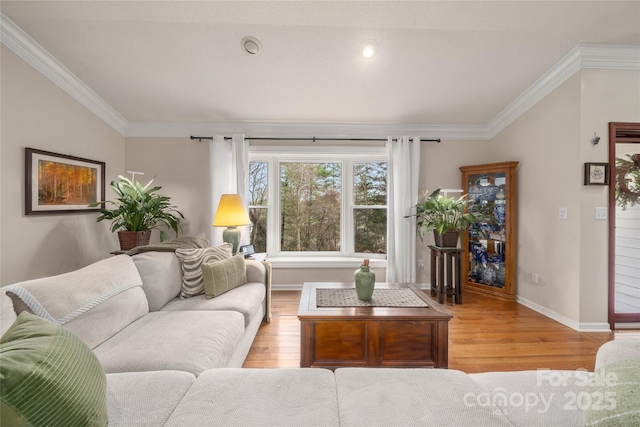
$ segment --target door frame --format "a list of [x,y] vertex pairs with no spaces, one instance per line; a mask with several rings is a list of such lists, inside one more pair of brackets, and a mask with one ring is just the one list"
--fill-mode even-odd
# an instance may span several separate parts
[[[615,330],[616,323],[621,323],[640,322],[640,313],[615,313],[615,252],[616,210],[615,195],[616,183],[615,176],[616,142],[626,142],[624,141],[619,141],[619,131],[637,131],[640,137],[640,123],[622,122],[609,122],[609,167],[610,171],[609,190],[609,262],[608,305],[608,319],[611,330]],[[626,141],[627,142],[640,143],[640,138],[636,141]]]

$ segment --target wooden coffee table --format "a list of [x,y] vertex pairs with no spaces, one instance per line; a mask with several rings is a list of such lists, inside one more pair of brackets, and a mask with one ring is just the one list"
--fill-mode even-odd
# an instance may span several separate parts
[[452,316],[437,303],[412,284],[388,284],[376,283],[376,289],[410,288],[418,297],[427,303],[428,307],[415,308],[403,307],[316,307],[316,288],[354,288],[353,283],[304,283],[298,314],[301,325],[301,367],[325,367],[329,368],[374,366],[381,367],[425,367],[448,368],[448,323]]

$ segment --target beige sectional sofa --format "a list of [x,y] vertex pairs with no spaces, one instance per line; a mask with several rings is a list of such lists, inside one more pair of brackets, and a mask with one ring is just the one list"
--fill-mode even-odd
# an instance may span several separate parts
[[204,294],[180,300],[182,268],[174,252],[145,252],[132,256],[120,255],[100,261],[77,271],[10,285],[4,288],[13,301],[17,313],[26,310],[62,325],[80,337],[94,351],[107,373],[171,370],[185,371],[197,375],[210,368],[241,367],[267,311],[268,281],[266,267],[261,262],[246,260],[248,283],[208,300]]
[[[597,355],[596,372],[543,370],[520,372],[494,372],[470,375],[455,370],[435,369],[343,368],[334,371],[315,368],[293,369],[247,369],[241,367],[258,328],[268,310],[268,279],[265,264],[247,260],[248,283],[212,299],[200,296],[179,300],[181,269],[175,254],[150,252],[132,256],[115,256],[72,273],[21,283],[4,288],[12,298],[15,314],[26,310],[59,323],[77,335],[93,350],[106,372],[106,402],[110,426],[464,426],[541,426],[604,425],[613,420],[629,426],[640,419],[640,343],[636,340],[610,342],[602,346]],[[3,319],[11,309],[11,303],[3,296]]]

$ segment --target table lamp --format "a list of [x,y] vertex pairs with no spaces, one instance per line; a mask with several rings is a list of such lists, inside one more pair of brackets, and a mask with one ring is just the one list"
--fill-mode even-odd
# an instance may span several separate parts
[[240,195],[236,194],[223,194],[220,199],[213,223],[213,227],[227,227],[223,232],[223,241],[232,244],[232,253],[236,254],[239,246],[241,231],[236,227],[252,224],[242,199]]

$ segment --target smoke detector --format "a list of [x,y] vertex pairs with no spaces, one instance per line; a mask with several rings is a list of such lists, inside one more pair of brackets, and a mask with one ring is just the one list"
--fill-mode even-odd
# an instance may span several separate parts
[[252,36],[249,36],[242,38],[241,43],[242,50],[247,54],[252,56],[257,55],[261,52],[262,48],[260,41],[256,38]]

